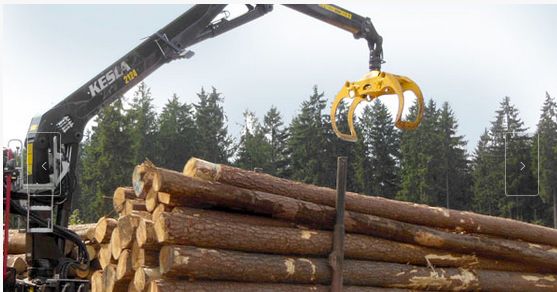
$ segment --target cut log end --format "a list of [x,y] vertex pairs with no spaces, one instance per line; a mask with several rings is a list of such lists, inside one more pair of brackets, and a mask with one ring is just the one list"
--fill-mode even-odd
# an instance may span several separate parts
[[163,192],[158,192],[158,201],[163,204],[168,204],[170,203],[170,199],[171,195],[167,193]]
[[[152,219],[150,219],[154,222],[158,221],[157,220],[163,212],[169,212],[173,210],[173,207],[165,204],[159,204],[155,209],[152,214]],[[161,194],[166,194],[167,193],[163,193]],[[160,194],[162,193],[158,193]]]
[[143,248],[146,247],[152,247],[158,245],[156,234],[153,221],[149,220],[142,219],[139,224],[136,231],[136,239],[138,246]]
[[16,255],[8,255],[7,260],[7,266],[15,269],[17,274],[19,274],[24,273],[27,269],[27,263],[25,260],[25,254],[20,254]]
[[118,262],[116,272],[116,279],[118,280],[127,279],[131,279],[133,275],[132,261],[131,252],[129,249],[126,249],[121,252]]
[[138,268],[143,266],[147,266],[151,267],[159,265],[159,249],[148,249],[140,248],[136,242],[134,242],[131,252],[132,252],[132,259],[133,269],[137,270]]
[[167,272],[168,272],[171,267],[174,260],[173,255],[174,257],[174,246],[163,246],[160,251],[159,256],[159,268],[161,275],[163,275]]
[[135,212],[142,212],[147,211],[145,203],[145,200],[139,199],[129,199],[124,202],[124,206],[122,210],[121,211],[121,215],[123,216],[132,214]]
[[160,272],[158,267],[141,267],[136,270],[136,271],[134,275],[134,278],[133,282],[136,288],[140,290],[140,291],[144,291],[149,285],[149,283],[155,280],[157,280],[161,278]]
[[118,219],[119,240],[120,248],[124,249],[125,248],[131,248],[131,245],[135,237],[135,233],[140,221],[141,221],[142,217],[134,214],[130,214],[132,215],[127,215],[122,217]]
[[146,168],[142,163],[141,165],[137,165],[134,169],[132,175],[132,183],[133,189],[137,197],[138,196],[139,197],[143,190],[144,183],[142,179],[143,179],[143,177],[146,172]]
[[111,245],[112,244],[109,243],[105,244],[101,244],[98,257],[100,266],[103,269],[110,264],[114,262],[112,255],[111,249]]
[[166,220],[165,218],[168,213],[164,212],[162,213],[161,213],[157,220],[154,224],[154,229],[156,236],[158,242],[160,243],[168,241],[169,235],[168,230],[166,226]]
[[147,194],[145,200],[145,207],[147,211],[151,212],[155,209],[158,204],[158,192],[154,191],[154,189],[151,189]]
[[119,291],[127,291],[130,280],[121,279],[123,280],[117,280],[116,276],[117,272],[117,268],[115,264],[109,264],[103,271],[103,291],[106,292]]
[[157,192],[159,192],[161,188],[162,184],[162,179],[159,173],[158,172],[154,172],[152,176],[152,183],[151,188]]
[[134,199],[135,197],[135,193],[133,189],[129,187],[119,187],[114,191],[113,198],[113,207],[116,212],[121,212],[124,207],[124,202],[125,204],[126,199]]
[[135,167],[132,176],[132,183],[135,194],[137,198],[145,198],[147,192],[151,189],[152,181],[152,177],[153,171],[155,167],[151,162],[147,161],[142,164]]
[[119,227],[118,227],[113,230],[111,237],[110,244],[110,248],[112,255],[113,258],[117,260],[118,259],[120,255],[122,250],[122,246],[120,240],[120,236]]
[[213,181],[217,180],[220,175],[220,165],[203,160],[193,157],[189,159],[184,168],[183,173],[186,176],[200,178],[205,180],[209,180]]
[[94,292],[103,292],[103,272],[102,270],[98,270],[94,272],[93,273],[91,277],[91,291]]
[[97,255],[99,248],[98,243],[97,245],[93,245],[87,244],[86,247],[89,258],[90,261],[97,257]]
[[116,227],[117,226],[117,222],[115,219],[107,217],[101,217],[98,221],[95,228],[95,233],[94,237],[97,242],[100,243],[106,243],[110,241],[111,235],[113,231]]

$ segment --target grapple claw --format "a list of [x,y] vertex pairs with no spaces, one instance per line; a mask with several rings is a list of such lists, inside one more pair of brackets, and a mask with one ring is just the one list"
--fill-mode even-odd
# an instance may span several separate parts
[[[356,132],[353,125],[353,118],[352,107],[356,102],[356,98],[350,96],[351,90],[351,82],[347,81],[341,90],[337,95],[331,106],[331,112],[330,117],[333,130],[337,136],[341,139],[346,141],[355,142],[357,138]],[[343,133],[337,128],[336,119],[336,114],[338,110],[338,107],[345,98],[354,98],[354,101],[353,101],[349,111],[349,117],[348,122],[350,134]],[[362,101],[358,101],[358,103]]]
[[[354,113],[359,103],[365,100],[370,101],[383,95],[397,94],[399,100],[398,109],[395,121],[395,126],[401,129],[406,130],[414,129],[420,124],[423,114],[423,96],[421,91],[417,84],[408,77],[391,74],[386,72],[372,71],[364,76],[362,80],[354,82],[347,81],[336,96],[332,104],[330,116],[333,130],[338,137],[343,140],[353,142],[357,141],[357,136],[353,122]],[[404,104],[404,92],[411,91],[417,98],[418,113],[414,121],[402,121],[402,115]],[[343,133],[338,130],[336,123],[336,115],[339,104],[346,98],[353,100],[348,112],[348,118],[349,134]]]

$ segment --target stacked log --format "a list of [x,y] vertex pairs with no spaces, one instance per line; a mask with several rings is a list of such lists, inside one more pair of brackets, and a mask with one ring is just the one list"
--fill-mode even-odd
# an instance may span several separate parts
[[[131,215],[121,211],[116,227],[118,244],[112,245],[112,261],[98,277],[112,277],[104,281],[103,291],[111,291],[111,286],[128,284],[128,291],[179,291],[184,290],[207,291],[328,291],[331,280],[331,269],[327,258],[332,249],[335,190],[285,180],[263,174],[192,159],[181,173],[157,167],[148,162],[136,167],[132,179],[135,197],[128,196],[125,200],[145,205],[132,209]],[[346,231],[343,277],[346,291],[421,290],[551,291],[557,290],[557,231],[551,229],[512,220],[407,203],[350,193],[347,197],[345,217]]]
[[[114,192],[113,205],[118,218],[100,217],[93,232],[85,232],[89,240],[95,243],[93,260],[98,262],[98,267],[88,274],[94,291],[329,291],[333,272],[328,257],[332,249],[335,214],[335,190],[295,182],[192,158],[186,165],[182,173],[157,167],[150,162],[137,166],[132,173],[132,187],[120,187]],[[414,204],[348,192],[346,200],[343,278],[345,291],[459,290],[467,291],[557,291],[557,230],[507,219]]]
[[[10,229],[8,235],[8,248],[7,267],[15,269],[17,278],[22,279],[27,276],[27,268],[28,266],[26,256],[26,234],[25,230]],[[75,224],[68,227],[69,229],[77,234],[85,244],[87,250],[89,255],[90,266],[91,268],[87,270],[73,270],[69,272],[77,278],[89,278],[90,274],[98,267],[97,254],[100,249],[100,245],[94,240],[94,233],[96,224]],[[77,258],[77,248],[73,242],[67,241],[64,248],[65,255],[71,258]]]
[[7,267],[14,268],[16,272],[16,275],[23,276],[25,273],[27,269],[27,263],[25,258],[25,254],[8,254],[7,261]]

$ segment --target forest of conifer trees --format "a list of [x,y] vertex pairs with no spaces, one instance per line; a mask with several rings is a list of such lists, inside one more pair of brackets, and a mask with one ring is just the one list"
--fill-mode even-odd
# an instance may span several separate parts
[[[491,123],[487,125],[472,153],[467,152],[467,139],[458,133],[458,123],[453,110],[447,102],[439,104],[433,99],[428,100],[421,126],[416,131],[402,132],[394,127],[393,119],[385,105],[380,102],[368,103],[356,121],[360,139],[355,143],[343,142],[332,132],[324,93],[315,86],[301,104],[295,117],[287,125],[277,107],[272,106],[259,121],[256,113],[246,110],[240,137],[232,137],[228,132],[226,115],[223,109],[223,95],[214,88],[197,92],[197,100],[194,104],[183,103],[177,95],[170,97],[159,114],[155,110],[150,89],[143,83],[137,87],[131,100],[119,100],[103,110],[95,120],[95,124],[87,134],[82,147],[79,169],[80,194],[74,205],[74,220],[93,222],[99,217],[110,212],[112,205],[110,197],[115,188],[129,183],[132,168],[147,158],[162,167],[181,171],[188,158],[193,156],[217,163],[226,163],[250,170],[256,168],[273,175],[318,185],[334,187],[337,155],[349,156],[348,190],[395,199],[507,217],[549,226],[557,226],[554,215],[557,196],[557,101],[547,93],[536,129],[526,129],[517,109],[509,97],[503,97]],[[529,169],[537,169],[527,175],[505,170],[505,156],[528,163]],[[539,196],[505,196],[527,188],[535,193],[539,179]],[[339,112],[339,125],[346,121],[345,108]],[[514,139],[513,147],[504,148],[506,139]],[[410,107],[409,116],[416,115],[416,107]],[[529,130],[536,135],[525,135]]]

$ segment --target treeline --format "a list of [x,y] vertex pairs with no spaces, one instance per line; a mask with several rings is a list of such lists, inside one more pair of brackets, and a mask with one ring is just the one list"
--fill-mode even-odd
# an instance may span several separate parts
[[[502,101],[491,124],[485,130],[473,153],[466,152],[467,141],[458,132],[458,123],[449,103],[438,104],[433,100],[428,101],[421,126],[415,131],[400,131],[394,127],[393,119],[386,107],[380,101],[367,104],[355,122],[360,140],[355,143],[345,142],[337,138],[332,131],[324,94],[316,87],[302,103],[297,114],[287,126],[277,107],[271,107],[260,120],[255,113],[246,110],[241,135],[235,139],[228,133],[226,116],[223,109],[223,96],[215,88],[197,93],[197,101],[192,104],[181,102],[178,96],[172,95],[159,114],[154,110],[152,94],[143,82],[138,87],[131,101],[118,100],[101,112],[96,119],[96,124],[83,143],[79,168],[81,193],[74,205],[83,221],[93,221],[111,210],[111,196],[114,189],[130,181],[130,173],[134,166],[147,158],[160,166],[181,171],[188,158],[192,156],[219,163],[227,163],[250,170],[256,169],[278,176],[323,186],[335,187],[336,157],[342,155],[349,156],[348,190],[357,192],[425,204],[512,218],[550,226],[554,224],[554,207],[557,196],[557,105],[555,99],[547,93],[536,132],[539,136],[539,156],[537,135],[529,136],[517,109],[506,96]],[[346,131],[346,108],[341,108],[337,119],[341,130]],[[520,192],[537,193],[538,178],[540,195],[529,197],[504,195]],[[528,166],[526,174],[515,168],[521,161]],[[409,120],[416,115],[418,109],[414,105],[409,112]],[[505,147],[505,141],[513,140],[512,146]],[[538,162],[540,166],[539,178],[537,170]]]

